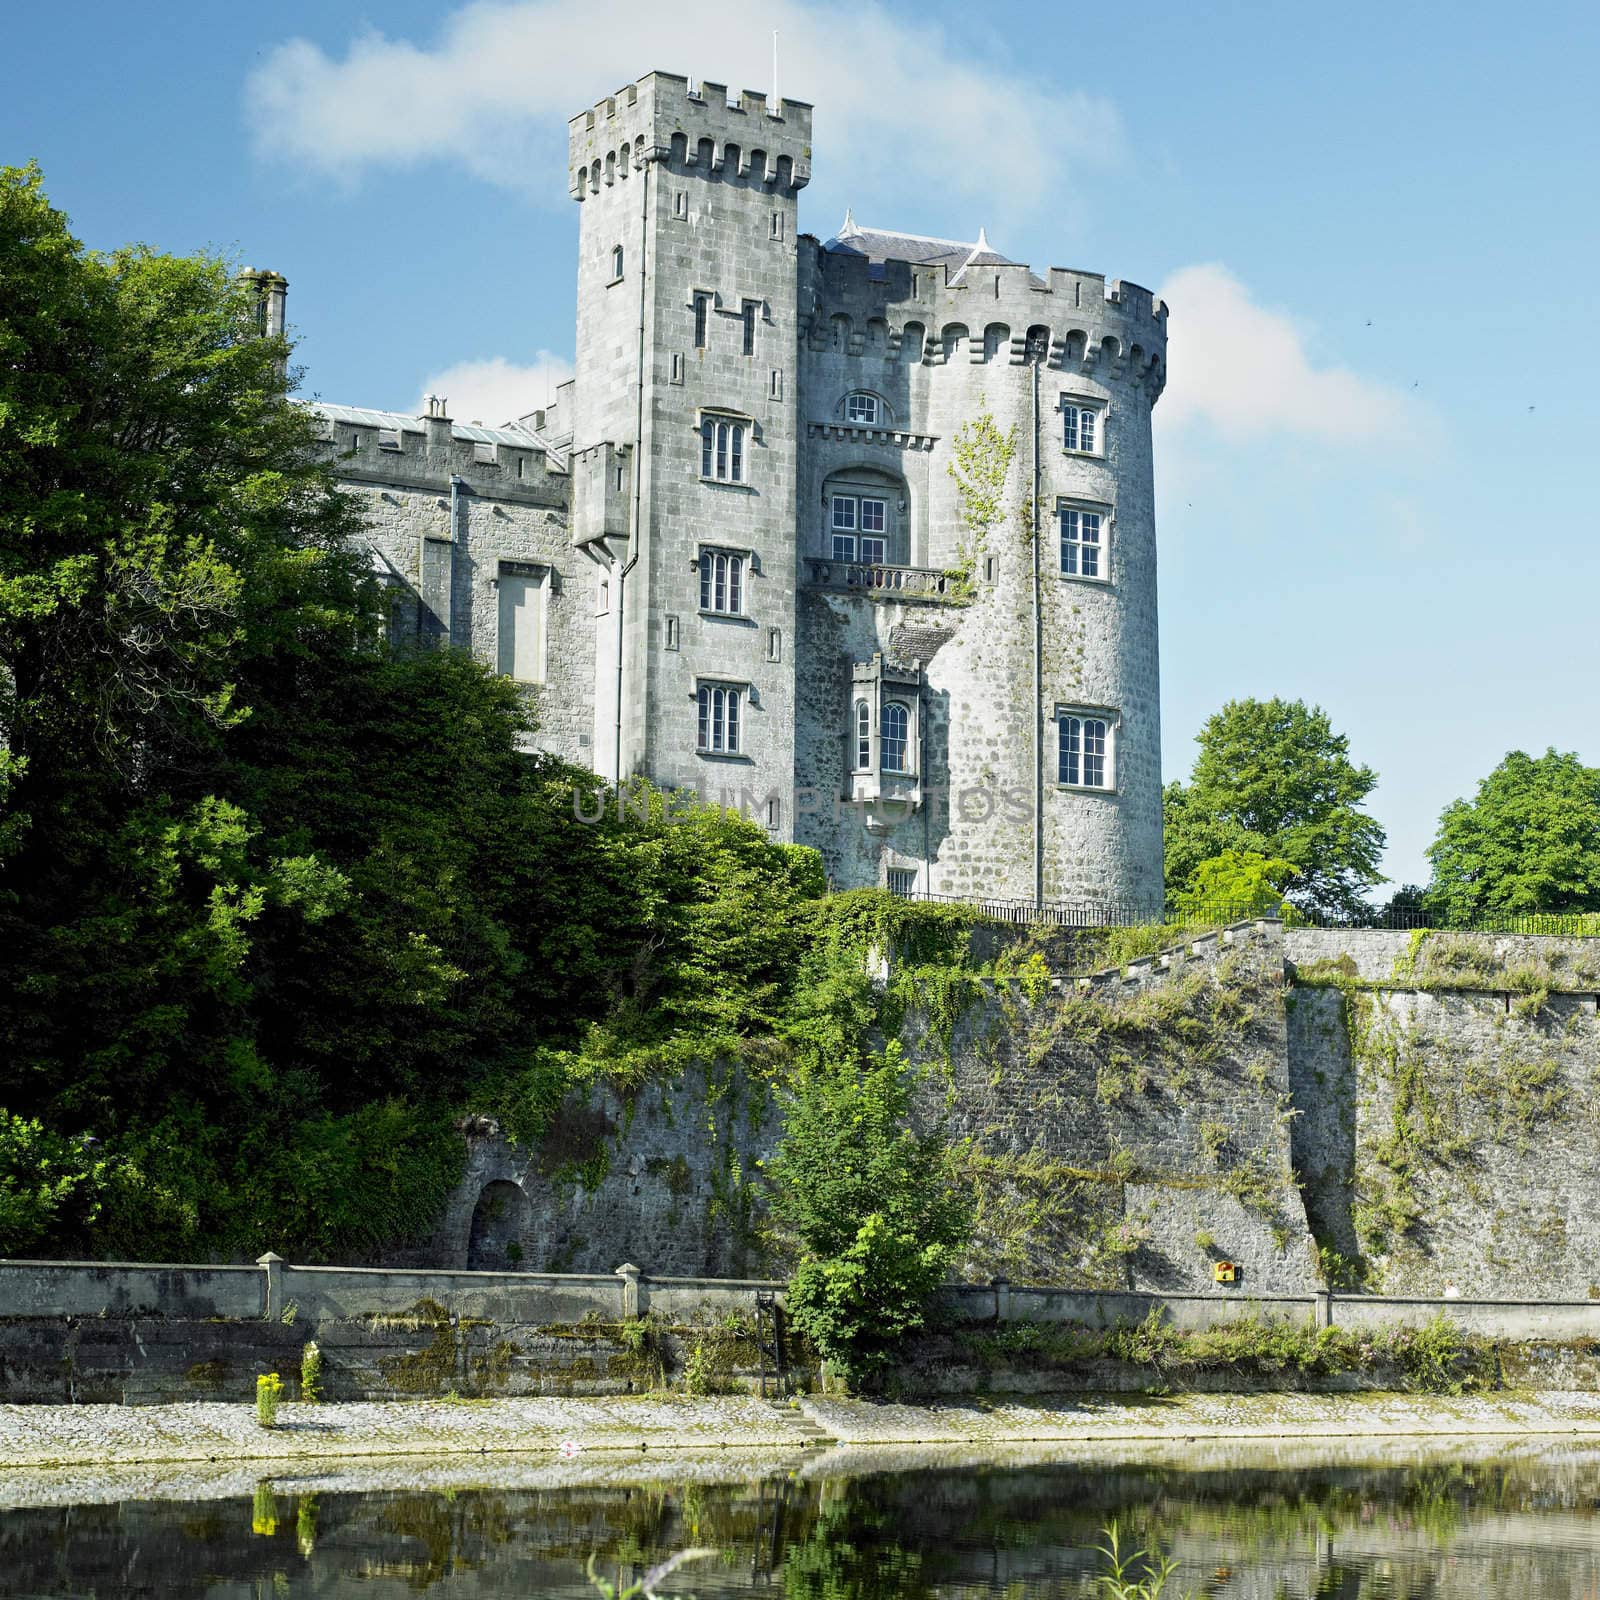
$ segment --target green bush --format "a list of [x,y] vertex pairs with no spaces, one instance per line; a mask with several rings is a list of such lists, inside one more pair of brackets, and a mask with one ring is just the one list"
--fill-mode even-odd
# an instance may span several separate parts
[[924,1324],[926,1303],[970,1237],[973,1200],[939,1128],[922,1134],[910,1127],[914,1079],[896,1045],[881,1057],[858,1068],[820,1068],[806,1075],[789,1105],[780,1149],[766,1166],[777,1223],[801,1258],[786,1299],[792,1324],[846,1381],[858,1385],[872,1381],[891,1361],[902,1338]]

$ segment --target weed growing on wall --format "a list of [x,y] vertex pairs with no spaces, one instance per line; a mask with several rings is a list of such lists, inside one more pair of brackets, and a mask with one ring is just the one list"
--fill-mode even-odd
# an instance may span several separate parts
[[1204,1329],[1187,1330],[1174,1327],[1156,1310],[1143,1321],[1099,1330],[1071,1324],[1008,1323],[992,1330],[962,1330],[953,1337],[963,1357],[990,1371],[1023,1364],[1035,1369],[1070,1369],[1109,1359],[1148,1369],[1153,1389],[1180,1389],[1203,1375],[1229,1374],[1245,1386],[1271,1387],[1288,1377],[1326,1378],[1356,1373],[1418,1392],[1458,1395],[1494,1387],[1498,1377],[1498,1356],[1493,1343],[1467,1334],[1443,1314],[1418,1327],[1366,1332],[1336,1325],[1320,1329],[1307,1322],[1246,1318]]
[[977,562],[987,553],[990,532],[1003,521],[1005,495],[1017,449],[1017,427],[1003,431],[981,395],[977,415],[958,426],[952,440],[953,459],[946,470],[956,485],[958,509],[963,535],[958,554],[959,570],[970,578]]

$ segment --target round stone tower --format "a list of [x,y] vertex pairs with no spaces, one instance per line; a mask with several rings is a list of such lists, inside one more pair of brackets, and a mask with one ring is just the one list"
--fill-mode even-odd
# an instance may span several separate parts
[[1055,268],[1043,279],[988,245],[875,231],[848,221],[835,238],[800,251],[797,782],[818,797],[797,819],[797,837],[822,849],[840,886],[875,883],[910,892],[1157,910],[1163,896],[1156,564],[1150,411],[1165,382],[1166,307],[1137,285]]

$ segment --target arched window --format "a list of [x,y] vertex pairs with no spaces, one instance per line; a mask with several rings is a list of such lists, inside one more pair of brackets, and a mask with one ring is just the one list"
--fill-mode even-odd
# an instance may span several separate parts
[[992,323],[986,327],[984,337],[984,361],[994,360],[1003,353],[1009,353],[1010,331],[1008,324]]
[[925,327],[920,322],[908,322],[903,328],[901,338],[901,355],[906,362],[919,363],[924,359]]
[[853,706],[854,770],[865,771],[871,769],[871,732],[869,703],[864,699],[858,699]]
[[629,176],[631,156],[631,143],[625,142],[621,147],[619,159],[619,174],[624,180]]
[[1036,325],[1029,328],[1026,338],[1026,358],[1028,363],[1034,365],[1043,365],[1047,362],[1051,340],[1051,331],[1046,325]]
[[700,610],[716,614],[737,616],[742,614],[743,557],[739,553],[707,549],[700,553]]
[[743,483],[745,479],[744,460],[745,424],[724,418],[707,417],[702,424],[702,478],[720,482]]
[[964,324],[955,323],[944,326],[941,334],[942,356],[946,364],[955,361],[968,341],[969,335],[968,329]]
[[698,687],[698,748],[702,753],[721,754],[737,754],[739,750],[740,690],[725,684],[702,684]]
[[882,772],[902,773],[906,771],[909,729],[909,709],[904,703],[890,702],[883,707],[880,736],[880,763]]
[[613,247],[611,258],[611,274],[613,282],[619,280],[624,276],[625,248],[619,243]]
[[1110,725],[1106,718],[1067,713],[1059,718],[1058,782],[1070,786],[1103,789],[1110,787]]
[[878,397],[870,392],[858,391],[847,396],[845,402],[845,421],[854,424],[868,426],[876,426],[880,420],[881,407]]

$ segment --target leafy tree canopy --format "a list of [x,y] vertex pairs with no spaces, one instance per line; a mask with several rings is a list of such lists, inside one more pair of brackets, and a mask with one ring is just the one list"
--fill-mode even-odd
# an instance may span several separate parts
[[1552,748],[1536,758],[1514,750],[1478,786],[1475,798],[1456,800],[1442,813],[1437,838],[1427,851],[1434,873],[1425,897],[1426,909],[1445,920],[1466,922],[1498,914],[1600,912],[1600,768],[1585,766],[1575,753],[1559,753]]
[[1167,891],[1174,899],[1193,891],[1200,864],[1232,852],[1288,863],[1297,873],[1286,892],[1289,900],[1304,907],[1343,915],[1361,910],[1368,889],[1384,880],[1377,867],[1387,835],[1362,805],[1378,780],[1370,768],[1351,761],[1347,737],[1336,732],[1320,707],[1276,699],[1231,701],[1207,721],[1197,738],[1200,750],[1189,784],[1170,783],[1164,797]]
[[1281,915],[1294,909],[1284,900],[1284,892],[1298,875],[1298,869],[1285,860],[1270,858],[1253,851],[1229,850],[1199,862],[1185,887],[1175,897],[1173,909],[1183,916],[1194,917],[1220,910],[1227,915],[1236,909]]

